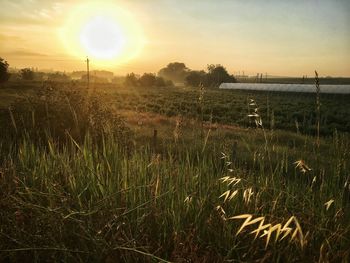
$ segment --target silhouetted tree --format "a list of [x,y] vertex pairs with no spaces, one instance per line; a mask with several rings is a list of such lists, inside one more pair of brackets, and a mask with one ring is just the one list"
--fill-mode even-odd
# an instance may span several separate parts
[[126,75],[124,83],[127,86],[131,86],[135,87],[138,86],[139,82],[138,84],[138,79],[134,73],[130,73]]
[[144,73],[140,78],[139,80],[140,86],[145,87],[150,87],[155,85],[156,81],[156,76],[154,74],[150,73]]
[[165,80],[161,77],[156,77],[155,84],[155,86],[159,87],[163,87],[167,85],[166,84]]
[[187,85],[195,87],[199,86],[200,83],[202,83],[204,84],[206,80],[206,75],[205,71],[201,70],[203,71],[192,71],[186,76],[185,80]]
[[53,81],[61,82],[65,82],[70,81],[70,77],[63,73],[57,72],[56,73],[52,73],[48,74],[48,80]]
[[[89,81],[92,83],[107,83],[109,82],[107,78],[99,77],[94,75],[90,75],[89,77]],[[86,74],[81,77],[81,81],[86,82],[87,80],[87,74]],[[64,81],[62,80],[55,80],[58,81]]]
[[124,83],[125,86],[132,86],[137,87],[135,86],[147,87],[151,87],[155,86],[158,87],[173,86],[173,84],[171,80],[166,80],[163,78],[151,73],[144,73],[139,79],[134,73],[130,73],[126,75]]
[[173,81],[169,80],[164,80],[165,82],[165,86],[169,87],[173,87],[174,85]]
[[33,71],[29,68],[23,68],[25,69],[21,69],[20,74],[21,74],[21,78],[24,80],[33,80],[34,78],[34,71]]
[[229,74],[226,69],[226,68],[219,64],[215,65],[213,64],[211,64],[207,66],[208,74],[207,72],[206,82],[206,86],[217,86],[224,82],[232,83],[236,82],[236,80],[234,76]]
[[5,82],[9,79],[10,75],[8,72],[8,70],[9,64],[4,59],[0,57],[0,84]]
[[183,82],[188,74],[190,70],[188,69],[184,63],[176,62],[172,62],[174,63],[169,63],[166,67],[161,69],[158,73],[158,75],[166,79],[173,80],[171,81],[178,82]]

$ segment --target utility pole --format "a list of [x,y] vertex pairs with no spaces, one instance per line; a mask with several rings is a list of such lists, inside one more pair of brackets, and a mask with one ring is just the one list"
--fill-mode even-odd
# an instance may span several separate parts
[[89,88],[90,77],[89,72],[89,60],[88,56],[86,60],[87,66],[87,87]]

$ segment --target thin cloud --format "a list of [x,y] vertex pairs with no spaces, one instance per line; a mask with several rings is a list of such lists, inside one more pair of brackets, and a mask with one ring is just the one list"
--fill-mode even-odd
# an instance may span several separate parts
[[22,49],[18,49],[20,50],[14,50],[3,54],[11,56],[26,57],[48,57],[48,55],[46,54],[35,52],[28,50]]
[[13,14],[9,14],[7,15],[3,15],[1,19],[1,22],[2,26],[16,26],[18,27],[19,25],[24,26],[33,26],[31,25],[39,26],[37,25],[42,26],[43,22],[43,20],[44,19],[33,16],[21,16],[23,17],[14,16]]
[[23,38],[19,36],[12,35],[0,34],[0,41],[23,41]]

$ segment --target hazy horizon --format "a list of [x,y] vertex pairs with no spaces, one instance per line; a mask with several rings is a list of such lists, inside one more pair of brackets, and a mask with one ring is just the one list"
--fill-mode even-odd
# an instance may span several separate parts
[[[91,60],[91,70],[106,69],[120,75],[130,72],[140,73],[147,72],[156,72],[169,63],[177,61],[185,63],[188,68],[196,70],[205,69],[207,64],[222,64],[232,73],[243,72],[247,75],[255,75],[261,73],[276,76],[292,76],[313,75],[314,69],[318,70],[321,76],[350,77],[350,2],[345,0],[333,1],[263,1],[175,1],[87,1],[46,1],[42,0],[16,1],[3,0],[0,12],[0,55],[14,68],[30,67],[63,71],[75,71],[84,70],[86,66],[84,61],[87,55]],[[83,24],[97,16],[103,16],[104,12],[116,18],[125,38],[120,40],[124,46],[114,58],[102,59],[95,58],[77,41],[82,31],[78,24]],[[70,29],[77,22],[76,30]]]

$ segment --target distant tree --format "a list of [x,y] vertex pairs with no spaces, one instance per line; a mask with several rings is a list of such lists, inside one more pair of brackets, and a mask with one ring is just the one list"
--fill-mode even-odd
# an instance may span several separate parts
[[48,80],[53,81],[61,82],[65,82],[70,81],[70,77],[63,73],[57,72],[56,73],[52,73],[48,74]]
[[154,74],[150,73],[144,73],[139,79],[140,86],[144,87],[148,87],[155,86],[156,80],[156,76]]
[[33,71],[29,68],[23,68],[25,69],[21,69],[20,74],[21,74],[21,78],[24,80],[33,80],[34,78],[34,71]]
[[174,86],[174,83],[170,80],[166,80],[163,78],[158,76],[156,77],[155,86],[160,87],[169,87]]
[[186,76],[185,80],[187,85],[195,87],[199,86],[200,83],[202,83],[204,84],[206,79],[206,75],[205,71],[201,70],[203,71],[192,71]]
[[206,86],[217,86],[224,82],[232,83],[237,82],[234,76],[229,74],[226,69],[226,68],[219,64],[215,65],[213,64],[211,64],[207,66],[208,74],[207,72],[206,82]]
[[124,83],[127,86],[134,86],[132,87],[138,86],[139,82],[138,84],[138,79],[134,73],[130,73],[126,75]]
[[131,73],[127,74],[124,81],[124,85],[127,86],[134,86],[134,87],[138,86],[147,87],[151,87],[155,86],[158,87],[173,86],[173,84],[171,80],[166,80],[163,78],[151,73],[145,73],[140,77],[138,78],[134,73]]
[[159,87],[163,87],[166,86],[166,80],[165,82],[164,78],[160,77],[156,77],[155,84],[155,86]]
[[169,87],[173,87],[174,85],[173,81],[169,80],[165,80],[165,86]]
[[[109,82],[107,78],[99,77],[94,75],[90,75],[89,77],[89,81],[92,83],[107,83]],[[80,80],[85,83],[86,83],[88,78],[87,79],[87,74],[86,74],[82,76]],[[61,79],[62,80],[57,79],[57,81],[65,81]]]
[[0,84],[5,82],[9,79],[10,75],[8,72],[8,70],[9,64],[4,59],[0,57]]
[[36,70],[34,79],[39,81],[48,80],[49,78],[50,73],[40,72],[41,71],[37,71]]
[[184,63],[176,62],[172,62],[174,63],[169,63],[166,67],[162,68],[158,73],[158,75],[166,79],[173,80],[171,81],[178,82],[184,82],[184,81],[190,70],[188,69]]

